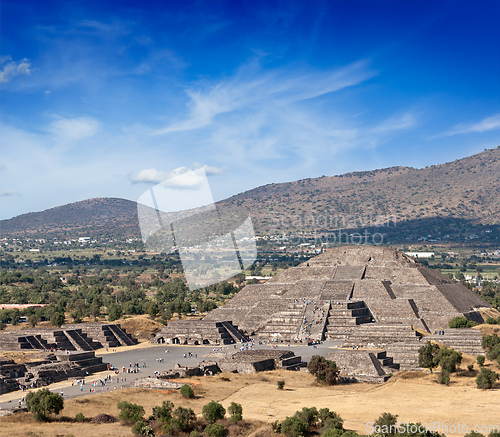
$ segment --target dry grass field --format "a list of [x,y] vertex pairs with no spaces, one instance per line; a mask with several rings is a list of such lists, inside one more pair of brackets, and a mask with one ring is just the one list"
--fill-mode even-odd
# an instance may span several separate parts
[[[437,373],[417,372],[401,372],[384,384],[356,384],[325,387],[316,383],[314,377],[306,373],[279,370],[254,374],[231,374],[194,378],[195,399],[184,399],[178,392],[170,393],[136,388],[67,400],[60,420],[48,423],[37,423],[29,413],[20,413],[0,418],[0,436],[125,436],[131,436],[131,428],[118,423],[108,424],[74,423],[68,420],[81,412],[87,417],[93,417],[104,412],[117,417],[118,411],[116,406],[119,401],[124,400],[143,405],[148,416],[154,406],[161,404],[163,400],[169,400],[178,405],[191,408],[200,416],[202,407],[211,400],[219,401],[227,408],[232,401],[242,404],[244,419],[256,423],[248,432],[256,437],[270,435],[270,426],[262,427],[262,422],[269,423],[283,419],[305,406],[321,408],[326,407],[340,414],[345,421],[345,427],[367,435],[366,422],[373,422],[383,411],[398,414],[400,421],[428,423],[441,422],[449,426],[459,423],[469,426],[499,424],[500,390],[483,391],[476,388],[475,379],[476,371],[463,370],[473,362],[473,357],[465,356],[459,375],[453,375],[450,387],[442,386],[436,382]],[[285,390],[277,390],[277,380],[285,380]],[[490,368],[497,370],[496,365],[489,363]],[[259,432],[252,431],[260,427]]]

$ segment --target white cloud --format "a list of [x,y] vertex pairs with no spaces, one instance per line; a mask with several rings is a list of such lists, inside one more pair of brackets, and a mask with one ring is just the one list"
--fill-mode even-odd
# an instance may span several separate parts
[[478,123],[470,124],[460,124],[455,126],[450,130],[434,136],[431,139],[460,134],[475,133],[479,133],[497,129],[500,129],[500,114],[497,114],[490,117],[484,119]]
[[31,68],[31,63],[25,58],[20,61],[12,61],[12,58],[9,56],[4,56],[0,58],[0,64],[9,61],[0,71],[0,83],[6,83],[16,76],[21,75],[29,76],[33,70]]
[[161,183],[170,179],[172,179],[172,187],[181,188],[191,188],[196,186],[199,184],[199,180],[193,176],[193,178],[186,177],[180,178],[176,176],[185,175],[189,176],[190,173],[195,174],[191,171],[203,168],[207,175],[219,175],[227,173],[227,168],[223,167],[219,168],[205,165],[202,166],[198,163],[194,163],[191,169],[184,167],[179,167],[169,172],[156,170],[155,168],[144,169],[133,175],[129,176],[130,180],[134,183]]
[[7,190],[0,191],[0,197],[18,196],[20,195],[20,193],[14,190],[10,189],[5,189]]
[[404,114],[402,117],[398,116],[392,117],[382,122],[371,130],[374,133],[392,132],[399,130],[407,129],[414,126],[416,122],[413,116],[409,114]]
[[82,117],[78,118],[59,118],[51,123],[46,129],[48,131],[52,133],[57,141],[65,144],[81,140],[95,135],[99,129],[100,125],[98,121],[91,117]]
[[261,72],[258,64],[252,63],[243,67],[234,77],[212,85],[202,82],[196,87],[187,89],[189,115],[185,120],[177,122],[155,131],[155,135],[199,129],[208,125],[219,115],[250,108],[254,110],[272,107],[281,107],[301,101],[321,96],[348,87],[356,85],[376,75],[374,71],[368,68],[368,61],[362,60],[333,71],[300,71],[274,70],[266,72]]

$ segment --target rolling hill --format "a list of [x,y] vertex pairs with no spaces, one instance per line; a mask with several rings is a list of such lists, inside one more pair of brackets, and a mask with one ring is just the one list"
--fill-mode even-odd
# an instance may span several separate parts
[[[394,167],[378,170],[350,173],[337,176],[306,179],[293,182],[265,185],[233,196],[218,203],[218,207],[229,227],[238,225],[250,214],[258,234],[311,231],[326,232],[340,228],[359,229],[371,228],[386,221],[396,225],[388,233],[395,232],[401,238],[405,235],[466,235],[484,231],[497,239],[500,226],[500,147],[462,159],[421,169],[405,167]],[[28,235],[67,235],[77,233],[89,235],[139,236],[136,202],[122,199],[107,198],[82,201],[35,213],[26,214],[7,220],[0,221],[1,236]]]

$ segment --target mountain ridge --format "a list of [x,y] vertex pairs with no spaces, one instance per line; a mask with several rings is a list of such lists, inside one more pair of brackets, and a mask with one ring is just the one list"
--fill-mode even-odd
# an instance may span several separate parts
[[[500,146],[461,159],[420,169],[398,166],[367,171],[353,172],[340,175],[311,178],[290,182],[268,184],[237,194],[216,203],[223,217],[230,218],[235,226],[250,215],[257,232],[261,234],[286,231],[312,231],[312,227],[301,224],[292,228],[276,224],[276,218],[286,218],[353,215],[358,217],[382,215],[402,222],[420,220],[448,220],[463,221],[477,226],[500,225]],[[136,202],[115,198],[96,198],[60,206],[39,212],[25,214],[0,222],[1,237],[27,235],[72,234],[76,232],[86,232],[95,235],[140,236]]]

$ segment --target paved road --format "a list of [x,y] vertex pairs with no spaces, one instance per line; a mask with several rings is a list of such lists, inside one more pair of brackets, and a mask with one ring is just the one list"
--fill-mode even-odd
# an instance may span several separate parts
[[[106,391],[132,387],[136,379],[147,376],[153,376],[155,371],[163,371],[173,367],[175,363],[189,366],[193,366],[203,360],[208,360],[204,356],[216,350],[227,351],[234,351],[239,349],[239,344],[236,348],[232,345],[222,347],[206,346],[191,346],[167,345],[163,344],[158,346],[150,345],[143,347],[117,348],[115,352],[111,351],[102,355],[103,361],[118,369],[120,373],[116,375],[113,370],[90,375],[86,378],[83,386],[76,384],[76,380],[63,381],[47,386],[53,391],[62,392],[66,399],[89,394],[97,395]],[[297,355],[302,356],[303,361],[308,361],[314,354],[325,355],[330,352],[332,347],[341,345],[337,342],[326,342],[314,348],[310,346],[289,346],[285,344],[279,344],[278,349],[290,349]],[[15,391],[0,396],[0,409],[18,407],[20,399],[29,392]],[[134,369],[135,362],[139,365],[137,373],[123,373],[123,368]],[[98,381],[108,375],[113,379],[103,387]],[[261,345],[255,344],[253,349],[271,349],[273,345]],[[97,386],[92,385],[93,381],[97,381]],[[190,352],[193,357],[188,357]],[[158,359],[163,359],[162,363]],[[164,352],[168,349],[168,353]]]

